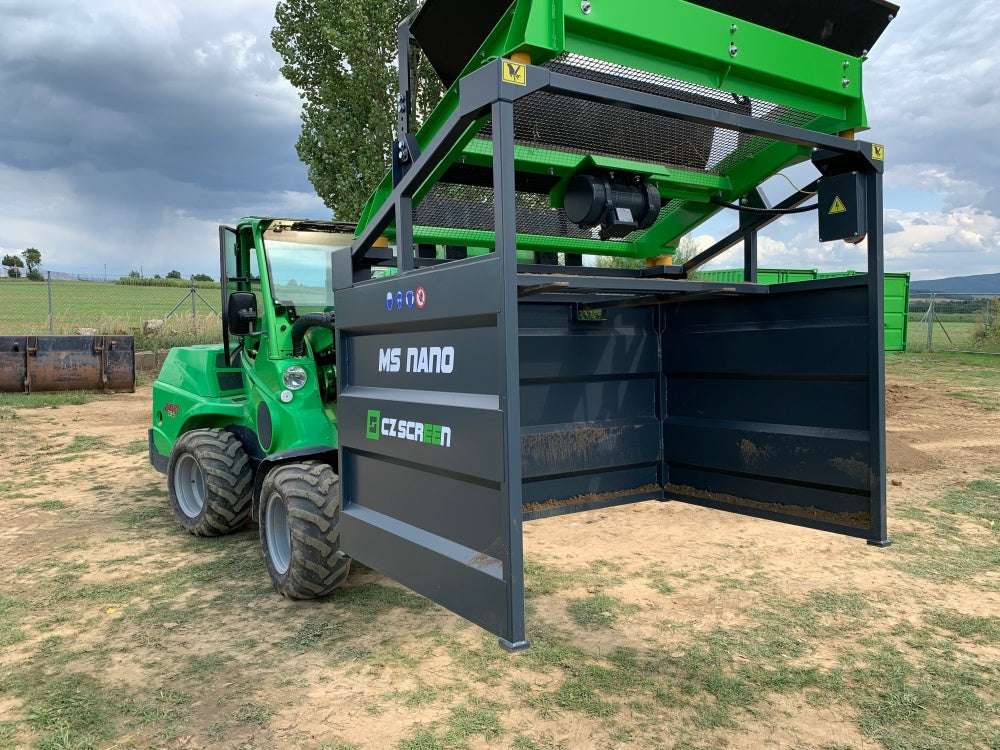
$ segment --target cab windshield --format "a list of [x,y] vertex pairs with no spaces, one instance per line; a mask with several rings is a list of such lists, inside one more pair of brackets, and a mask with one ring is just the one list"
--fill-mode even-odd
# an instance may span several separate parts
[[299,307],[332,307],[334,303],[331,270],[331,253],[336,248],[350,246],[351,237],[340,234],[310,231],[286,230],[279,231],[269,230],[264,233],[264,242],[273,299],[278,303]]

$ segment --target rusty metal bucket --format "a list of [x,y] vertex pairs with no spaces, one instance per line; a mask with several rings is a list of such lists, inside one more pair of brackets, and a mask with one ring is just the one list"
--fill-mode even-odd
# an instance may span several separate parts
[[135,391],[135,365],[134,336],[0,336],[0,392],[38,392],[84,390],[95,391]]

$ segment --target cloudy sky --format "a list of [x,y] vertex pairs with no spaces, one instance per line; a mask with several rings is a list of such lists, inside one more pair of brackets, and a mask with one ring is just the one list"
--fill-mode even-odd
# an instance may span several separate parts
[[[216,226],[254,214],[326,219],[331,215],[314,193],[293,147],[299,131],[299,99],[279,73],[280,60],[269,44],[275,0],[162,0],[154,4],[129,0],[0,0],[0,253],[18,252],[31,245],[41,250],[45,270],[116,276],[141,268],[148,275],[172,270],[217,275]],[[865,87],[872,130],[864,138],[886,144],[886,267],[922,278],[1000,272],[1000,60],[994,38],[1000,26],[1000,4],[993,0],[896,0],[903,8],[875,49],[866,67]],[[863,251],[839,243],[817,244],[814,220],[784,220],[762,244],[761,266],[863,268]],[[703,241],[729,230],[716,221],[700,232]],[[808,182],[808,165],[791,175]],[[785,191],[777,184],[768,193],[779,199]]]

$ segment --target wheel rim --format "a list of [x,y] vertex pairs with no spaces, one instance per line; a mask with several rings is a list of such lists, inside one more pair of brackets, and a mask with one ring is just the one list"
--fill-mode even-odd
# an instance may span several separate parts
[[291,535],[284,504],[276,493],[269,498],[264,518],[268,553],[272,564],[276,572],[283,575],[288,571],[290,565],[291,549]]
[[190,455],[184,454],[177,461],[174,474],[174,487],[180,508],[185,515],[190,518],[197,518],[204,508],[205,500],[205,486],[204,477],[198,462]]

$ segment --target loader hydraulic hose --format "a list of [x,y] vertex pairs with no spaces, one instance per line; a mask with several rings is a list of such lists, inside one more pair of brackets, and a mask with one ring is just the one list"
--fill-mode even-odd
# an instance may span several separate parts
[[299,357],[303,356],[305,351],[304,338],[308,331],[315,327],[324,327],[333,328],[335,320],[335,315],[332,311],[328,313],[308,313],[298,318],[294,323],[291,332],[293,351],[293,356]]

